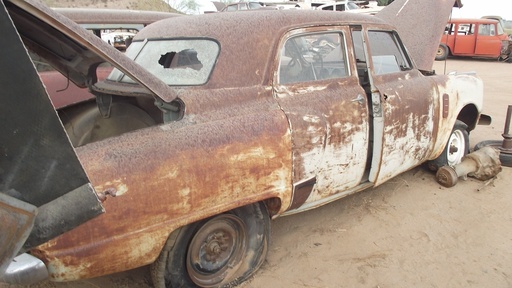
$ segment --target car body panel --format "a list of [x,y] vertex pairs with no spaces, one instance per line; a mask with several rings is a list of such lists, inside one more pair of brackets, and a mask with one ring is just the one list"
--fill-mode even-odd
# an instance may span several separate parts
[[[0,208],[0,279],[4,274],[14,256],[49,240],[104,212],[103,208],[90,184],[89,180],[70,143],[59,119],[38,76],[33,64],[5,7],[3,1],[0,6],[0,28],[5,45],[0,56],[0,84],[2,88],[0,112]],[[67,202],[67,207],[61,207],[63,202]],[[68,214],[68,209],[72,209],[72,215]]]

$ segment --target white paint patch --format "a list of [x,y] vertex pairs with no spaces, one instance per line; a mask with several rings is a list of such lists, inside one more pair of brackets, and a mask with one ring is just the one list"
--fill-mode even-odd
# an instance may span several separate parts
[[94,187],[97,192],[102,192],[108,189],[113,188],[116,190],[116,197],[125,194],[129,190],[127,186],[123,181],[122,179],[117,179],[110,181],[106,182],[102,185],[99,185]]
[[[319,117],[315,115],[306,115],[302,117],[305,122],[314,123],[320,123],[320,117]],[[308,129],[309,131],[309,128]]]

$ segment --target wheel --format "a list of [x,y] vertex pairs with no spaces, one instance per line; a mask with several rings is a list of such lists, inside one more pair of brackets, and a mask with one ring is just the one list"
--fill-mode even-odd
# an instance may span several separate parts
[[441,155],[435,159],[431,161],[429,161],[428,165],[431,170],[436,171],[441,167],[446,165],[453,166],[459,164],[464,156],[468,154],[469,150],[469,134],[467,130],[468,126],[464,122],[457,120],[452,130],[451,134],[445,147]]
[[216,287],[237,285],[252,275],[261,265],[266,257],[270,234],[270,218],[266,208],[262,202],[246,206],[182,227],[170,235],[160,255],[150,268],[154,287]]
[[[496,148],[500,151],[499,147],[502,147],[503,141],[501,140],[488,140],[477,143],[474,148],[475,151],[487,146],[490,146]],[[505,153],[501,150],[499,157],[502,166],[512,167],[512,154]]]
[[444,44],[440,44],[436,53],[435,60],[443,60],[447,59],[449,52],[449,48]]

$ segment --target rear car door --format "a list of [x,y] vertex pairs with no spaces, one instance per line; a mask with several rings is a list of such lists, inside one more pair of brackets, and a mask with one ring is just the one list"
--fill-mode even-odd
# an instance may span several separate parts
[[311,203],[356,186],[360,183],[364,173],[368,150],[368,108],[364,90],[359,84],[354,61],[347,61],[352,53],[352,45],[347,45],[351,40],[348,28],[317,28],[311,29],[302,29],[290,32],[283,38],[280,45],[276,72],[274,76],[274,94],[277,101],[287,116],[291,128],[293,151],[293,174],[294,194],[291,209],[297,208],[306,203]]
[[454,45],[452,52],[455,55],[472,55],[475,51],[476,39],[475,28],[475,24],[469,23],[458,23],[457,26],[456,35]]

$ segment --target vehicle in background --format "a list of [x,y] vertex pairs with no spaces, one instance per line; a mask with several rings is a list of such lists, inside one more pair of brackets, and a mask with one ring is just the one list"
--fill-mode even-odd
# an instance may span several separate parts
[[343,1],[330,2],[317,6],[318,2],[312,4],[313,9],[318,10],[332,11],[347,12],[374,15],[383,9],[381,6],[377,7],[370,7],[365,5],[361,5],[365,1],[350,1],[347,0]]
[[508,35],[504,31],[503,27],[499,21],[491,19],[462,19],[451,19],[446,26],[444,34],[442,36],[435,58],[437,60],[443,60],[450,56],[461,56],[480,57],[502,59],[508,58],[510,54],[510,47]]
[[249,2],[242,2],[230,4],[225,6],[221,11],[222,12],[244,11],[249,10],[272,10],[295,9],[301,9],[304,4],[291,1],[285,2],[257,2],[251,1]]
[[312,3],[312,7],[316,10],[337,11],[345,11],[360,10],[361,8],[353,1],[346,0],[344,1],[328,2],[324,4],[317,6],[316,5]]
[[153,11],[132,10],[110,9],[85,8],[52,8],[56,11],[64,15],[101,38],[119,50],[124,51],[126,48],[126,40],[132,37],[139,31],[146,26],[156,21],[167,18],[181,15],[177,13]]
[[220,12],[230,12],[247,10],[264,9],[277,9],[275,8],[267,7],[267,5],[263,2],[256,2],[250,1],[252,2],[245,2],[233,3],[225,6]]

